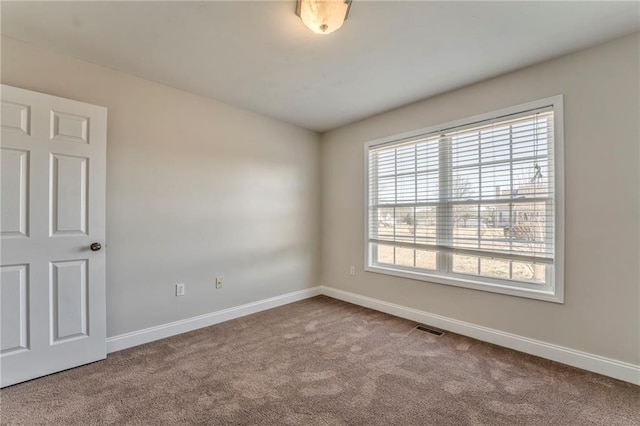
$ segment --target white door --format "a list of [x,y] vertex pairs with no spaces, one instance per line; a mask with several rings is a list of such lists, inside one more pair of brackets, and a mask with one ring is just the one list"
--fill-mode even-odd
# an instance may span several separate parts
[[94,243],[105,246],[106,108],[3,85],[1,89],[0,192],[0,381],[2,387],[106,358],[105,251]]

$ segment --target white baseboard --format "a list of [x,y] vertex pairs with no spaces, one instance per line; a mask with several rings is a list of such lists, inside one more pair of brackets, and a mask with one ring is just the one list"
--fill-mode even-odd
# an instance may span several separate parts
[[323,294],[327,296],[410,320],[429,325],[459,334],[572,366],[635,384],[640,386],[640,366],[536,340],[415,309],[325,286],[318,286],[198,316],[107,338],[107,352],[110,353],[194,330]]
[[640,385],[640,366],[540,341],[450,318],[403,306],[337,289],[321,285],[321,293],[330,297],[421,323],[427,324],[448,331],[551,360],[628,382]]
[[223,322],[305,299],[316,296],[320,294],[320,286],[306,289],[222,310],[190,318],[111,337],[107,339],[107,353],[110,353],[147,343]]

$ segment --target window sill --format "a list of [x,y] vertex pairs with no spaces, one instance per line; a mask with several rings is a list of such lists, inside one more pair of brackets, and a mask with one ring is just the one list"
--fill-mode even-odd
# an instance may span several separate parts
[[383,274],[397,277],[423,281],[483,291],[533,299],[562,304],[564,303],[563,295],[559,291],[547,288],[543,289],[533,289],[506,285],[452,276],[446,276],[431,274],[427,272],[417,272],[376,265],[365,266],[365,271],[375,273]]

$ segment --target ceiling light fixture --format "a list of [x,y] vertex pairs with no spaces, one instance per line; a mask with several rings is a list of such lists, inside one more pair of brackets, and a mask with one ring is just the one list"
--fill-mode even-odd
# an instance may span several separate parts
[[306,26],[314,32],[320,34],[329,34],[340,28],[347,18],[351,4],[351,0],[296,0],[296,15],[298,15]]

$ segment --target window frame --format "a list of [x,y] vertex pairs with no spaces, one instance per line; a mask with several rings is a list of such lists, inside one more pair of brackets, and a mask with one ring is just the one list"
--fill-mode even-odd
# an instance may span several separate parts
[[[364,271],[465,288],[564,304],[564,209],[564,120],[563,95],[557,95],[445,123],[366,142],[364,149]],[[544,289],[535,288],[535,285],[509,285],[503,280],[482,276],[472,276],[452,273],[445,276],[436,272],[397,265],[382,266],[373,264],[369,235],[370,217],[369,205],[370,201],[369,187],[369,152],[372,147],[395,143],[438,132],[447,132],[457,127],[468,126],[481,122],[551,106],[554,116],[553,136],[554,176],[554,245],[553,274],[551,286]]]

